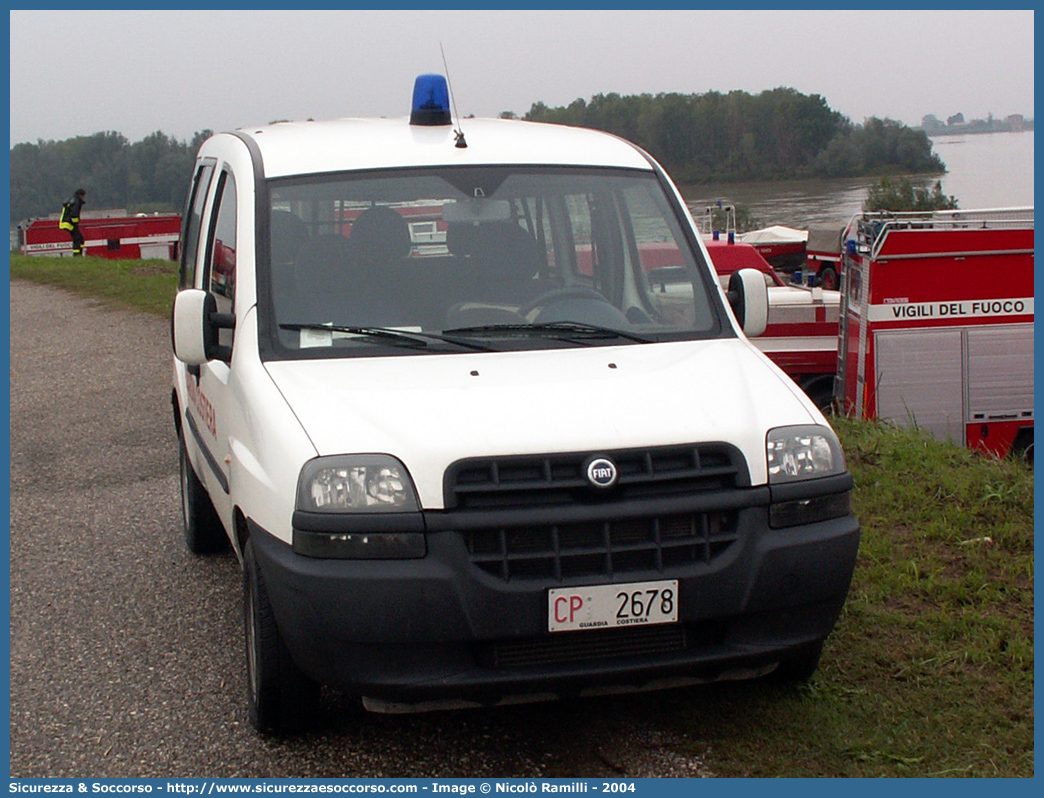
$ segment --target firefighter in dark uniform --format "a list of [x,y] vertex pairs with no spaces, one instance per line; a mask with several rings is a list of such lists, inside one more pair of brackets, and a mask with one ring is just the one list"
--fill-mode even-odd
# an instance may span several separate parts
[[84,238],[79,228],[80,214],[85,201],[86,191],[82,188],[78,188],[72,198],[63,204],[59,227],[70,232],[72,240],[74,256],[83,256]]

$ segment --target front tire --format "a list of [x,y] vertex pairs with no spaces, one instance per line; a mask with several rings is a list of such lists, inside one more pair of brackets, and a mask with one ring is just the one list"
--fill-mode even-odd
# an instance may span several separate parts
[[208,554],[223,551],[229,546],[228,538],[206,490],[197,476],[189,459],[184,438],[179,435],[179,464],[184,538],[187,547],[193,554]]
[[253,541],[248,540],[244,550],[244,623],[246,647],[249,721],[258,731],[267,734],[279,734],[299,732],[307,728],[319,711],[319,685],[304,675],[293,661],[277,626],[264,579],[254,553]]

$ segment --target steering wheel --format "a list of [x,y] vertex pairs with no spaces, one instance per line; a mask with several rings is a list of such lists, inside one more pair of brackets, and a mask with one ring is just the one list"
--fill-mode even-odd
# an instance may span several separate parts
[[594,289],[583,286],[568,286],[570,287],[557,288],[543,293],[526,302],[519,310],[520,315],[526,316],[535,309],[570,299],[582,299],[593,300],[608,304],[608,300],[600,293]]

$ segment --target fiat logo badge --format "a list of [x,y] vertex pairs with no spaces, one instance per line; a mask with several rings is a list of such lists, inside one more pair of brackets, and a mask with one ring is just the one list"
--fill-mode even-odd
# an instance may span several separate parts
[[618,472],[616,464],[611,460],[605,457],[595,457],[588,462],[586,468],[586,477],[590,484],[595,488],[604,489],[612,487],[616,483],[618,476]]

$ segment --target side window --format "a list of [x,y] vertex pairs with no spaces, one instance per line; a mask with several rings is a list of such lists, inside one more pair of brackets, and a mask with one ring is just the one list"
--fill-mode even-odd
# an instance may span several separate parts
[[542,197],[529,197],[521,200],[522,213],[527,231],[534,237],[538,244],[541,258],[541,266],[540,277],[554,279],[558,276],[558,263],[556,259],[554,240],[555,239],[550,210],[546,198]]
[[685,270],[688,260],[679,245],[676,237],[661,209],[642,187],[636,187],[626,191],[623,196],[634,231],[637,248],[637,254],[642,271],[646,273],[659,269],[664,270],[668,269]]
[[[230,314],[234,312],[236,273],[237,225],[237,195],[235,181],[230,172],[223,170],[218,179],[206,251],[207,262],[203,285],[215,298],[217,312]],[[218,343],[223,346],[232,346],[232,329],[220,329]]]
[[[695,265],[676,218],[665,204],[661,195],[650,193],[648,185],[634,185],[620,194],[631,230],[626,242],[633,278],[627,282],[638,287],[634,299],[663,323],[688,328],[709,329],[715,316],[705,291],[699,289]],[[727,287],[728,277],[719,278]]]
[[620,303],[618,293],[621,263],[619,219],[611,197],[607,194],[578,194],[565,196],[566,203],[570,217],[572,238],[574,242],[579,282],[593,287],[614,303]]
[[199,239],[204,205],[213,170],[213,163],[203,163],[198,169],[194,177],[186,205],[181,240],[181,260],[179,272],[179,288],[191,288],[194,284]]
[[234,297],[236,270],[236,235],[237,215],[236,211],[237,197],[234,177],[227,171],[223,171],[220,176],[215,199],[215,210],[212,216],[211,232],[207,248],[207,259],[206,288],[216,296],[218,312],[231,312],[234,304]]
[[587,195],[566,195],[565,200],[570,225],[572,242],[575,249],[576,266],[580,277],[586,282],[593,283],[594,279],[594,264],[595,256],[592,235],[592,223],[590,210]]

